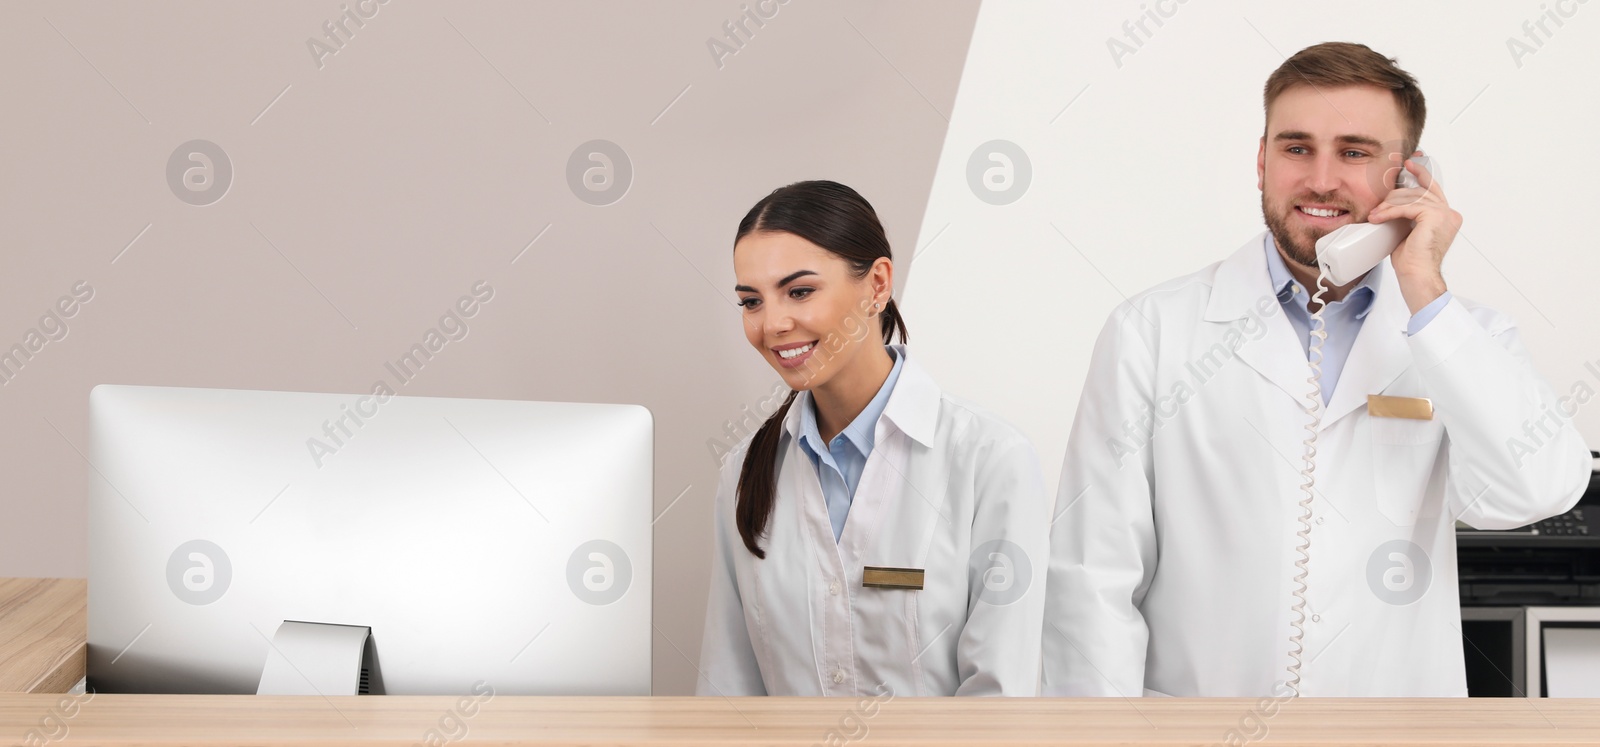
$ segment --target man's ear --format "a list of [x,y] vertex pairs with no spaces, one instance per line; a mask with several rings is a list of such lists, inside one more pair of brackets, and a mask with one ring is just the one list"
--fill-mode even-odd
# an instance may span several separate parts
[[1258,152],[1257,164],[1258,184],[1258,191],[1264,191],[1264,174],[1266,138],[1263,136],[1260,141]]

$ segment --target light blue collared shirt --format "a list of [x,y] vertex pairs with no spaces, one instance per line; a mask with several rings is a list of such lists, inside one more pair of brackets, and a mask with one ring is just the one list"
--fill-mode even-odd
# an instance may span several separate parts
[[822,442],[816,420],[814,400],[808,398],[806,407],[801,407],[799,443],[817,470],[836,542],[840,538],[853,497],[867,461],[874,447],[876,425],[884,410],[902,369],[904,359],[891,347],[886,346],[895,364],[878,392],[862,411],[824,448],[817,448]]
[[[1327,336],[1322,347],[1321,379],[1324,404],[1330,400],[1357,335],[1372,305],[1385,265],[1380,261],[1344,299],[1329,303],[1322,315]],[[1272,287],[1308,357],[1311,343],[1311,316],[1307,308],[1311,295],[1293,279],[1269,232],[1264,241]],[[1416,335],[1447,305],[1452,296],[1448,290],[1410,318],[1407,328],[1407,335]]]

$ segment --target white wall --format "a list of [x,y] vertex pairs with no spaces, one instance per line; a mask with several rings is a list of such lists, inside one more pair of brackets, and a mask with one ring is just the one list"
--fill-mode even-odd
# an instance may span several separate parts
[[[1253,166],[1263,123],[1260,92],[1270,72],[1297,50],[1322,41],[1359,41],[1399,61],[1422,85],[1430,112],[1421,147],[1440,160],[1450,203],[1465,216],[1465,225],[1444,264],[1451,290],[1513,315],[1540,370],[1560,394],[1580,383],[1600,392],[1600,336],[1590,324],[1600,249],[1593,229],[1600,155],[1594,123],[1600,118],[1600,2],[1351,2],[1313,5],[1263,1],[990,2],[983,3],[918,244],[920,254],[904,300],[919,355],[944,387],[996,409],[1033,437],[1054,486],[1093,343],[1106,316],[1122,298],[1226,256],[1263,228]],[[979,145],[998,138],[1016,143],[1031,161],[1032,182],[1014,203],[997,205],[979,200],[968,182],[968,160]],[[1543,46],[1515,61],[1506,40],[1528,41],[1521,24],[1538,20],[1542,7],[1573,12],[1547,36],[1534,29]],[[1126,42],[1122,23],[1139,19],[1144,10],[1172,12],[1159,27],[1148,21],[1135,52],[1115,60],[1107,39]],[[1574,418],[1592,446],[1600,446],[1600,402],[1590,401]]]

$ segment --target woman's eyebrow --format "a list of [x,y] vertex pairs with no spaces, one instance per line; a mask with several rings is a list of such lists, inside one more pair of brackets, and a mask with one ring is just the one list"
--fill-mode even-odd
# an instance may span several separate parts
[[815,271],[807,270],[799,270],[785,277],[777,284],[780,289],[799,278],[810,275],[819,275]]
[[[799,270],[784,277],[777,283],[777,287],[781,288],[785,286],[799,278],[811,275],[818,275],[819,273],[809,270]],[[733,289],[737,292],[743,292],[754,293],[758,292],[756,289],[745,285],[736,285]]]

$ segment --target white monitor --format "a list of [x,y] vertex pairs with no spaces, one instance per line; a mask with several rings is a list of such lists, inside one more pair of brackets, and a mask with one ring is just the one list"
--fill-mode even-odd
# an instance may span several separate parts
[[[350,667],[339,641],[365,641],[370,691],[391,694],[471,694],[486,686],[503,694],[646,695],[650,693],[653,423],[641,406],[101,385],[90,394],[88,686],[99,692],[190,693],[285,692],[263,683],[263,671],[319,695],[341,694]],[[350,631],[350,625],[371,631],[305,644],[306,630]]]

